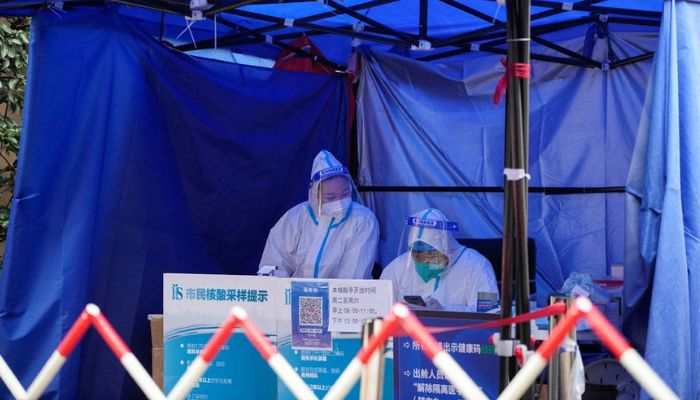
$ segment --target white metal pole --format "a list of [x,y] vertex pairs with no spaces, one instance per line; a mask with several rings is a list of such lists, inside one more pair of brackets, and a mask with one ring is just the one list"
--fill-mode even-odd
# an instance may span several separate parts
[[297,399],[304,400],[317,400],[318,398],[291,366],[280,353],[276,353],[269,357],[267,361],[270,366],[273,370],[291,391]]
[[27,396],[24,388],[19,381],[2,356],[0,356],[0,377],[7,386],[13,396],[18,399],[23,399]]
[[488,398],[478,386],[446,351],[443,351],[436,354],[432,360],[435,366],[441,370],[447,379],[459,392],[463,398],[471,400],[488,400]]
[[171,390],[168,395],[167,400],[183,400],[208,368],[210,364],[204,360],[201,356],[198,356],[189,366],[185,372],[177,382],[175,386]]
[[27,391],[26,400],[33,400],[38,399],[45,390],[48,385],[53,379],[67,359],[57,350],[52,353],[52,354],[29,387]]

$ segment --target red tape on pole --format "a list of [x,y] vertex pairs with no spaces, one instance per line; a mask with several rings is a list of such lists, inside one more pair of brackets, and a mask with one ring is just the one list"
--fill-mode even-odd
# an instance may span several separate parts
[[266,361],[278,352],[266,336],[249,318],[245,318],[241,322],[243,326],[245,334],[249,340]]
[[548,339],[541,345],[539,347],[536,352],[547,361],[557,349],[560,343],[571,330],[582,315],[581,311],[574,304],[564,317],[554,328],[550,334]]
[[508,81],[511,76],[518,78],[529,79],[531,75],[531,65],[526,63],[508,63],[506,59],[502,59],[500,63],[505,67],[505,71],[498,83],[492,97],[494,104],[498,105],[500,102],[508,86]]
[[202,351],[200,355],[205,362],[210,363],[216,356],[221,348],[228,340],[239,321],[235,315],[229,313],[229,316],[223,324],[217,330],[207,343]]
[[403,319],[403,326],[411,335],[414,338],[420,343],[423,351],[431,360],[439,353],[443,351],[443,349],[437,341],[413,313],[409,313],[409,315]]
[[67,358],[69,356],[80,341],[91,324],[90,317],[85,309],[76,320],[57,348],[58,353],[62,356]]
[[375,333],[369,340],[366,346],[362,347],[356,356],[362,364],[366,364],[376,349],[387,340],[396,329],[401,321],[399,317],[395,314],[394,309],[398,306],[394,306],[394,308],[384,320],[379,332]]
[[617,358],[619,359],[625,351],[631,348],[628,342],[623,337],[610,323],[595,306],[591,306],[590,310],[586,311],[586,318],[593,330]]
[[90,320],[110,348],[120,360],[125,354],[132,353],[127,346],[109,322],[99,310],[97,313],[89,313]]

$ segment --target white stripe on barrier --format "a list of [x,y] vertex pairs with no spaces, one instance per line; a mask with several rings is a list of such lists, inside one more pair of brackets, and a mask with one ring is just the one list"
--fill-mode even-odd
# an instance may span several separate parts
[[520,399],[522,396],[537,378],[547,365],[547,361],[538,353],[534,353],[524,365],[520,371],[516,375],[510,383],[499,396],[497,400],[513,400]]
[[24,388],[16,377],[13,372],[7,364],[2,356],[0,356],[0,377],[4,382],[10,391],[13,396],[18,399],[24,399],[26,396],[26,392]]
[[38,399],[66,361],[66,357],[62,356],[56,349],[42,368],[29,387],[27,391],[26,400],[33,400]]
[[634,349],[630,348],[623,353],[619,360],[624,367],[652,398],[667,400],[676,400],[679,398],[651,368],[645,361]]
[[209,367],[209,363],[205,362],[201,356],[198,356],[190,365],[185,372],[185,373],[179,380],[167,396],[167,400],[180,400],[184,399],[192,388],[207,369]]
[[348,365],[335,383],[330,389],[324,398],[324,400],[340,400],[345,398],[347,394],[352,388],[360,376],[361,374],[363,365],[358,358],[354,358]]
[[284,357],[277,353],[268,358],[268,364],[278,376],[287,386],[297,399],[306,400],[317,400],[318,398],[294,370]]
[[121,363],[149,400],[165,400],[165,397],[160,389],[142,365],[134,355],[133,353],[126,353],[120,360]]
[[460,393],[465,399],[476,400],[488,400],[488,398],[476,384],[445,350],[435,355],[432,361],[435,366],[442,371],[447,379]]

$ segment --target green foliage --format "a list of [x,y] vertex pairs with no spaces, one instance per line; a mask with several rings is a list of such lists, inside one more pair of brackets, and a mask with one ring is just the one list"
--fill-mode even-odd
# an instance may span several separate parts
[[0,19],[0,243],[6,239],[10,207],[14,185],[17,164],[16,157],[19,149],[20,127],[18,122],[21,118],[20,114],[23,107],[26,69],[28,55],[29,19],[25,18]]

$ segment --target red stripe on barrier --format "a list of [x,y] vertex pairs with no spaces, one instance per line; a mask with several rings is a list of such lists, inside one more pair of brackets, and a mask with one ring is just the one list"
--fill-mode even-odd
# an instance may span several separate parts
[[582,315],[579,309],[574,304],[562,319],[554,328],[551,332],[548,339],[537,349],[537,353],[547,361],[557,349],[560,343],[571,330]]
[[430,360],[431,360],[439,353],[443,351],[443,349],[435,339],[413,313],[409,313],[407,317],[403,319],[402,324],[409,334],[420,343],[423,350]]
[[356,356],[362,364],[366,364],[378,347],[387,340],[396,329],[401,321],[399,317],[395,315],[393,310],[383,321],[381,329],[370,338],[366,346],[362,347]]
[[120,360],[125,355],[131,352],[124,342],[107,319],[106,319],[102,313],[95,314],[90,314],[89,316],[92,323],[110,348]]
[[276,348],[261,331],[253,321],[248,318],[241,321],[244,328],[244,331],[249,340],[266,361],[278,352]]
[[205,346],[200,355],[205,362],[210,363],[216,356],[221,348],[228,340],[239,321],[239,320],[234,314],[230,314],[226,321],[220,326]]
[[619,359],[625,351],[631,348],[628,342],[623,337],[610,323],[595,306],[592,306],[590,311],[586,312],[586,317],[591,327],[599,337],[617,358]]
[[58,353],[62,356],[67,358],[69,356],[80,341],[91,324],[89,316],[86,311],[83,311],[76,320],[57,348]]

